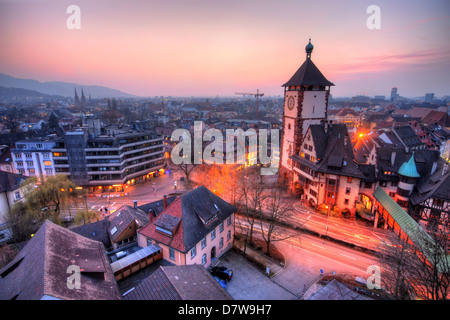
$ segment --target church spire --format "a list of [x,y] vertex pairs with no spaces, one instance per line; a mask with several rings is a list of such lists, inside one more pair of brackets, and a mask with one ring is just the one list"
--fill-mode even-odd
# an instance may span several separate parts
[[79,98],[75,87],[75,94],[74,101],[75,99],[75,104],[79,104]]
[[81,90],[81,100],[82,104],[85,104],[86,103],[86,99],[84,94],[83,87]]

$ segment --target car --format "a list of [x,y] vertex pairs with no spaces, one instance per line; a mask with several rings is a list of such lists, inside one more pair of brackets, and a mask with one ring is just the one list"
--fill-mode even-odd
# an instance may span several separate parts
[[214,278],[222,287],[222,288],[226,289],[227,285],[227,282],[226,281],[221,279],[216,276],[214,276]]
[[232,270],[222,266],[216,266],[211,269],[210,273],[214,276],[226,281],[230,281],[233,275],[233,271]]

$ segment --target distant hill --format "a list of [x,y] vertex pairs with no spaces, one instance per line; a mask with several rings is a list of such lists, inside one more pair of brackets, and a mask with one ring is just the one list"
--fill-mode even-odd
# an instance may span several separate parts
[[18,101],[31,99],[36,100],[42,99],[43,100],[55,99],[62,98],[62,96],[44,94],[36,91],[27,89],[10,87],[6,87],[0,86],[0,100],[18,100]]
[[54,81],[50,82],[41,82],[36,80],[16,78],[5,74],[0,73],[0,86],[26,89],[36,91],[44,94],[61,96],[74,97],[74,90],[76,89],[80,98],[82,88],[87,99],[90,94],[92,98],[103,98],[107,97],[116,98],[123,97],[121,98],[134,97],[133,95],[114,89],[106,87],[93,85],[84,85],[72,83]]

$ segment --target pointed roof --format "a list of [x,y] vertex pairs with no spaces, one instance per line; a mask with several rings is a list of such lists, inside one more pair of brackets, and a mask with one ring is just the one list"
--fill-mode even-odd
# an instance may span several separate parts
[[326,86],[334,86],[334,84],[326,79],[325,77],[311,60],[311,54],[314,48],[310,40],[308,44],[305,49],[307,54],[307,58],[305,61],[292,77],[289,81],[282,85],[282,87],[295,86],[311,86],[315,85]]
[[[169,246],[181,252],[186,252],[189,250],[221,223],[234,213],[238,209],[213,193],[204,186],[201,186],[179,197],[168,206],[157,218],[141,229],[138,232],[149,238]],[[169,231],[170,235],[160,232],[162,228]]]
[[[349,136],[346,124],[314,124],[310,125],[305,136],[305,143],[311,138],[310,143],[314,146],[317,162],[314,163],[306,159],[301,157],[297,154],[290,157],[294,160],[304,165],[317,172],[332,174],[363,179],[367,178],[365,174],[360,169],[359,165],[355,162],[355,158],[352,145]],[[327,130],[325,132],[325,126],[327,126]]]
[[9,172],[4,171],[0,171],[0,193],[7,191],[13,191],[19,189],[20,185],[21,182],[28,178],[28,177],[21,174],[17,174]]
[[[97,241],[91,240],[47,220],[42,225],[33,237],[9,264],[0,270],[0,300],[8,300],[12,299],[23,300],[55,299],[74,300],[119,300],[120,296],[115,279],[108,262],[102,243]],[[78,266],[81,273],[80,278],[81,290],[70,289],[66,283],[70,275],[67,270],[70,265]]]
[[420,178],[420,176],[418,172],[417,171],[416,165],[414,159],[414,153],[409,160],[408,162],[404,162],[401,166],[398,172],[399,174],[407,177],[416,178]]

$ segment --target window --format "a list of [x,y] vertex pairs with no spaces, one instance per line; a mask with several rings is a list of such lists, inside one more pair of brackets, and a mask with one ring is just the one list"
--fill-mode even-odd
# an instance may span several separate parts
[[20,192],[15,192],[14,196],[15,198],[15,200],[20,200]]
[[207,263],[207,259],[206,254],[203,254],[202,259],[202,265],[205,265]]
[[408,207],[408,201],[406,201],[398,199],[397,202],[401,207]]
[[410,191],[409,190],[401,189],[403,188],[398,188],[397,191],[398,195],[399,195],[403,197],[408,197],[410,195]]
[[224,241],[223,237],[221,237],[219,243],[219,248],[222,248],[223,246]]
[[442,199],[434,198],[433,201],[433,207],[443,207],[444,203],[444,200]]
[[29,167],[33,167],[33,161],[26,161],[26,165]]
[[191,259],[195,257],[196,255],[196,246],[194,246],[191,250]]
[[348,177],[347,180],[348,183],[351,183],[352,181],[352,177]]
[[211,240],[215,239],[216,235],[216,232],[214,228],[211,232]]
[[25,156],[27,159],[32,159],[32,154],[30,153],[26,153]]
[[347,199],[345,199],[344,202],[345,205],[348,205],[349,204],[349,200]]
[[392,198],[395,198],[395,192],[389,192],[389,196]]
[[391,186],[396,187],[394,186],[398,186],[398,181],[392,181],[391,184]]
[[147,246],[153,245],[152,244],[152,240],[151,239],[147,239]]
[[22,158],[22,154],[20,153],[15,153],[16,160],[17,159],[21,159]]
[[202,239],[201,242],[201,247],[202,249],[207,245],[206,238],[206,237]]
[[222,222],[219,227],[219,233],[221,233],[224,229],[224,223]]
[[44,165],[47,166],[51,166],[52,165],[51,161],[44,161]]
[[169,248],[169,257],[171,260],[175,260],[175,252],[173,248]]
[[43,158],[45,159],[49,159],[49,153],[43,153]]
[[22,167],[23,165],[23,161],[18,161],[16,162],[17,166],[21,166]]
[[46,174],[48,175],[52,175],[53,174],[53,170],[51,169],[45,169]]
[[370,182],[364,182],[364,188],[372,188],[372,183]]
[[35,172],[35,169],[29,169],[28,172],[29,170],[29,174],[33,174],[34,176]]
[[229,230],[227,234],[227,240],[228,242],[231,238],[231,230]]
[[345,194],[349,195],[351,191],[351,189],[350,188],[346,188]]
[[231,224],[231,216],[227,218],[227,226],[230,226]]

